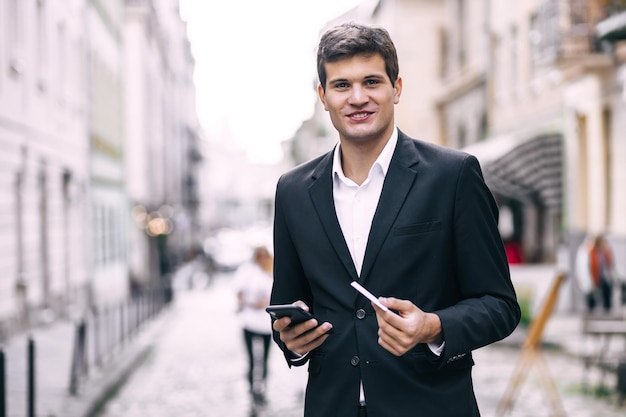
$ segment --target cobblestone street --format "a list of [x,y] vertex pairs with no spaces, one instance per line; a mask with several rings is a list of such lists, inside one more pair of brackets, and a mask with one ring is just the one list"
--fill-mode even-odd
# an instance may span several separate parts
[[[272,344],[267,392],[268,404],[259,411],[252,408],[245,379],[245,356],[242,336],[235,310],[235,297],[230,276],[220,276],[210,287],[178,291],[172,309],[165,314],[161,333],[155,341],[154,351],[140,368],[135,371],[114,397],[105,406],[98,417],[196,417],[216,416],[239,417],[296,417],[302,415],[304,389],[307,367],[288,369],[278,349]],[[583,372],[582,360],[556,352],[548,352],[546,358],[560,393],[564,407],[569,417],[624,417],[626,408],[619,408],[609,399],[599,399],[583,394],[581,387]],[[520,351],[507,346],[495,345],[475,352],[476,365],[474,369],[475,389],[483,417],[492,417],[510,379]],[[516,400],[514,409],[507,415],[513,417],[550,416],[550,409],[531,370]],[[615,387],[614,379],[606,377],[608,387]],[[599,376],[593,372],[590,376],[592,384]]]

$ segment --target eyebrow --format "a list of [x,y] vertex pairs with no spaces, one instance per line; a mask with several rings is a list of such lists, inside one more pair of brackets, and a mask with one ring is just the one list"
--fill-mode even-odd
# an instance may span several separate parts
[[[371,79],[382,80],[386,79],[384,75],[376,74],[372,74],[364,77],[363,76],[363,80],[369,80]],[[331,84],[343,82],[350,82],[350,80],[346,78],[336,78],[338,79],[334,79],[328,80],[328,83]]]

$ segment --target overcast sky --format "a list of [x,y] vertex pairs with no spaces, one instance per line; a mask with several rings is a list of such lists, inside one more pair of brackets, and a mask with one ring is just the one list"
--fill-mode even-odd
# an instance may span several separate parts
[[280,141],[290,138],[303,121],[311,116],[316,97],[315,88],[315,47],[321,29],[325,23],[358,4],[360,0],[181,0],[181,15],[188,23],[188,32],[196,62],[195,82],[198,96],[198,114],[202,125],[213,140],[233,140],[245,147],[252,160],[272,162],[280,155],[278,145]]

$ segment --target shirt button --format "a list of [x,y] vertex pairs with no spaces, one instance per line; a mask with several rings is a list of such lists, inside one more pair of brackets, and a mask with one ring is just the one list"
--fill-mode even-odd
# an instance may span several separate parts
[[360,358],[357,356],[353,356],[350,361],[351,365],[354,366],[358,366],[360,362]]
[[356,312],[356,317],[360,320],[364,319],[366,315],[366,313],[364,309],[358,309]]

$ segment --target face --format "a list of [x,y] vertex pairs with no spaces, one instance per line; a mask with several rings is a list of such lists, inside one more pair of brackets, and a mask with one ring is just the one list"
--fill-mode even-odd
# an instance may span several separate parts
[[318,93],[325,108],[329,113],[332,123],[339,133],[342,142],[364,143],[370,141],[386,141],[391,135],[394,124],[394,105],[399,102],[402,86],[402,81],[399,77],[394,86],[386,73],[384,59],[378,54],[368,56],[360,55],[325,64],[327,75],[326,89],[318,85]]

